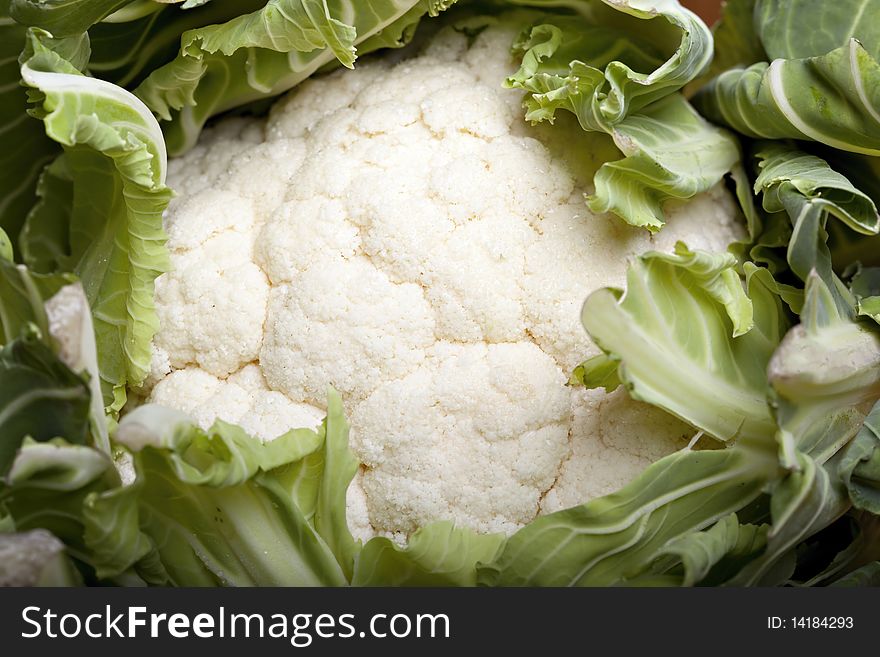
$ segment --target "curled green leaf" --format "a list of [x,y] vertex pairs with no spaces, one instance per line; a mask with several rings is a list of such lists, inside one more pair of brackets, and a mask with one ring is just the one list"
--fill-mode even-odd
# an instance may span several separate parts
[[696,107],[712,121],[725,125],[747,136],[768,139],[794,139],[815,141],[841,150],[880,156],[880,98],[877,94],[880,64],[857,40],[851,39],[846,43],[824,55],[799,59],[776,59],[772,63],[760,62],[745,68],[729,69],[710,82],[695,98]]
[[156,120],[144,104],[126,90],[101,80],[81,75],[74,65],[45,44],[46,33],[33,30],[21,69],[23,81],[32,88],[33,114],[42,120],[48,135],[63,146],[72,187],[72,203],[69,216],[55,217],[67,224],[70,251],[59,265],[62,271],[74,271],[81,280],[93,312],[101,376],[105,386],[105,402],[112,402],[112,389],[141,382],[150,366],[150,341],[158,326],[153,300],[154,279],[168,267],[161,216],[172,194],[165,184],[167,160],[164,140]]
[[626,293],[622,296],[610,290],[599,290],[586,299],[581,318],[589,334],[610,357],[620,362],[619,376],[633,397],[663,408],[722,441],[745,437],[769,439],[776,429],[767,402],[766,366],[789,324],[779,296],[769,289],[760,275],[748,278],[748,296],[735,270],[736,261],[732,255],[691,251],[679,243],[674,254],[648,253],[635,260],[628,271]]

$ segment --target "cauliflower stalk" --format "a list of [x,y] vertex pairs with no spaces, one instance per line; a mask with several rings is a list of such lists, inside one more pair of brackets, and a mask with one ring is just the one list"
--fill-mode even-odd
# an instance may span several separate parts
[[659,409],[631,400],[622,389],[609,394],[566,385],[572,368],[598,352],[579,323],[581,304],[593,289],[623,285],[629,258],[648,250],[669,250],[681,238],[693,248],[721,251],[743,234],[732,199],[722,187],[667,207],[667,226],[657,235],[629,226],[609,214],[592,214],[585,205],[596,168],[617,153],[608,137],[584,132],[561,116],[555,127],[531,127],[523,121],[522,92],[499,85],[515,65],[509,51],[521,24],[501,19],[474,38],[447,26],[414,57],[360,61],[358,68],[308,80],[275,105],[267,120],[230,118],[207,131],[192,152],[169,163],[168,184],[179,192],[164,216],[172,268],[155,282],[160,329],[154,339],[152,370],[145,387],[150,401],[185,411],[206,428],[218,417],[268,441],[294,427],[316,428],[321,422],[328,385],[341,392],[352,427],[351,446],[362,467],[348,490],[349,521],[356,536],[388,535],[402,538],[433,521],[448,520],[480,532],[512,533],[540,514],[571,506],[617,489],[652,462],[683,445],[694,429]]

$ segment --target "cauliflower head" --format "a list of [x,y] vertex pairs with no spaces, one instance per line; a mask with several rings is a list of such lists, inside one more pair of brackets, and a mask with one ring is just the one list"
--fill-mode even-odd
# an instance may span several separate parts
[[401,537],[434,520],[448,519],[481,532],[513,532],[539,514],[570,506],[616,489],[657,458],[682,446],[693,429],[658,409],[630,400],[622,389],[610,394],[567,387],[570,370],[597,351],[580,325],[580,305],[592,290],[623,284],[628,258],[651,249],[669,250],[680,238],[693,248],[723,250],[743,232],[732,200],[722,187],[668,209],[668,225],[657,235],[633,228],[611,215],[592,215],[583,202],[596,167],[615,154],[608,138],[585,133],[561,117],[556,127],[531,127],[523,121],[522,94],[500,85],[513,66],[508,51],[517,30],[501,20],[474,38],[445,27],[416,56],[376,59],[308,81],[276,104],[266,120],[229,118],[207,131],[196,148],[170,164],[169,184],[179,192],[164,217],[174,269],[157,279],[156,298],[161,327],[155,338],[149,400],[186,411],[205,427],[218,418],[237,423],[265,441],[291,428],[318,426],[328,385],[341,391],[352,426],[352,448],[363,465],[348,494],[352,532],[363,539],[377,533]]

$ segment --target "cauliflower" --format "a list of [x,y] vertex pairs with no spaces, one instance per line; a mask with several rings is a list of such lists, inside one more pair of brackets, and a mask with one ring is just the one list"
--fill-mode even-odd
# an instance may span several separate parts
[[149,400],[189,412],[202,426],[222,417],[267,440],[289,429],[319,425],[328,385],[342,392],[352,426],[352,448],[363,465],[349,490],[350,523],[356,536],[387,535],[402,537],[433,520],[448,519],[481,532],[513,532],[539,514],[570,506],[618,488],[654,460],[682,446],[694,430],[661,410],[630,400],[622,389],[610,394],[566,386],[570,370],[596,352],[578,319],[583,298],[601,286],[623,286],[628,258],[650,249],[668,250],[681,238],[693,248],[723,250],[743,233],[733,201],[722,187],[668,209],[668,226],[655,236],[611,216],[590,214],[583,202],[595,170],[609,151],[608,138],[587,133],[561,119],[555,127],[529,127],[522,118],[522,95],[499,84],[512,69],[508,50],[517,30],[501,20],[472,39],[450,28],[443,29],[416,57],[362,61],[354,71],[343,70],[307,81],[276,104],[267,120],[230,118],[207,130],[197,148],[170,163],[169,184],[180,192],[164,217],[174,269],[157,279],[156,300],[161,327],[155,338]]

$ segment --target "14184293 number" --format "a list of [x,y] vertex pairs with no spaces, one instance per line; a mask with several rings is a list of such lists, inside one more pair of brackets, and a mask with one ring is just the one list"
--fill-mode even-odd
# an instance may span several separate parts
[[778,616],[769,616],[767,619],[767,625],[768,629],[852,629],[854,625],[853,617],[849,616],[794,616],[785,618]]

